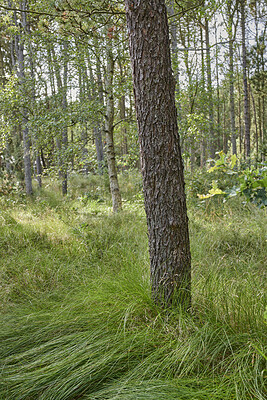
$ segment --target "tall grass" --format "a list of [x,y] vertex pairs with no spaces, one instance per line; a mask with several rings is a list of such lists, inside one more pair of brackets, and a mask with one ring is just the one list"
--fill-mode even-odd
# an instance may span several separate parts
[[62,200],[56,190],[46,189],[39,193],[35,201],[5,206],[0,215],[1,289],[0,361],[1,365],[0,400],[72,400],[191,399],[196,400],[265,399],[264,380],[266,376],[266,342],[264,318],[264,267],[266,259],[265,211],[241,204],[238,200],[227,204],[190,205],[189,209],[193,272],[193,305],[191,314],[184,314],[179,310],[173,309],[166,312],[154,305],[150,298],[149,269],[145,216],[138,192],[138,176],[121,179],[125,210],[116,216],[112,215],[108,196],[103,185],[103,195],[92,199],[94,190],[101,185],[95,178],[87,180],[91,195],[86,196],[84,180],[73,179],[73,189],[68,199]]

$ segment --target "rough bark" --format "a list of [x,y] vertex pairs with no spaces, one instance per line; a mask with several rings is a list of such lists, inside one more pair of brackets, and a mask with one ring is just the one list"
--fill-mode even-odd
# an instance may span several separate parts
[[114,126],[114,103],[113,88],[114,66],[114,61],[112,52],[111,39],[106,39],[108,40],[107,47],[107,60],[106,83],[106,91],[107,95],[106,102],[105,128],[106,138],[106,155],[107,159],[109,180],[110,186],[110,190],[112,198],[113,212],[115,213],[119,211],[122,207],[121,195],[120,192],[117,175],[116,160],[115,153],[113,136]]
[[164,306],[178,304],[185,308],[189,307],[191,298],[190,293],[190,252],[187,214],[184,187],[183,167],[181,153],[177,123],[177,113],[175,105],[175,81],[172,73],[169,43],[169,35],[166,8],[163,0],[132,1],[125,0],[130,46],[130,51],[133,75],[136,110],[138,123],[141,154],[144,193],[149,239],[152,294],[155,301]]

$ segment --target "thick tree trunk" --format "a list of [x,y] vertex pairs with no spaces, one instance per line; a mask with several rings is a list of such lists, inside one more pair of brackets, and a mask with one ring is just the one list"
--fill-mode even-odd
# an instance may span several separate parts
[[184,186],[183,166],[177,124],[177,114],[175,104],[175,81],[172,73],[169,43],[169,35],[166,8],[163,0],[132,1],[125,0],[130,44],[130,50],[133,74],[135,99],[140,141],[144,194],[148,228],[151,269],[151,280],[153,297],[157,303],[166,306],[173,304],[178,304],[186,308],[190,306],[191,299],[190,290],[190,266],[191,262],[189,241],[188,224]]
[[[113,210],[114,213],[118,212],[122,207],[121,195],[120,193],[117,175],[116,161],[113,136],[114,126],[114,104],[113,87],[114,65],[114,61],[112,51],[111,43],[109,41],[107,44],[107,60],[106,83],[106,91],[107,95],[106,102],[105,128],[106,138],[106,155],[107,159],[110,188],[112,198]],[[112,40],[111,38],[106,40]]]

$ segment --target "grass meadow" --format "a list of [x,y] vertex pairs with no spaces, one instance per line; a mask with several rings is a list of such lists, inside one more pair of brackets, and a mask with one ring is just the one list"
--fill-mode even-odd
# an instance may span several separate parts
[[57,181],[46,181],[42,190],[36,190],[33,201],[18,196],[0,197],[0,400],[227,400],[266,399],[266,357],[265,281],[267,252],[266,239],[266,211],[244,203],[242,198],[234,198],[224,203],[219,199],[212,198],[203,203],[188,196],[192,261],[192,312],[188,315],[177,309],[165,311],[157,307],[150,298],[149,263],[146,222],[144,213],[140,177],[136,174],[125,174],[119,177],[123,199],[123,211],[113,216],[106,179],[93,176],[86,178],[72,176],[68,197],[62,199]]

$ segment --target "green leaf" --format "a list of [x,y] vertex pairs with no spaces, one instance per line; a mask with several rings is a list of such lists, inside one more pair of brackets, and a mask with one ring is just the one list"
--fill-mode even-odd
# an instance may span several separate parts
[[233,169],[235,166],[237,161],[237,157],[235,154],[231,156],[231,160],[230,167]]

